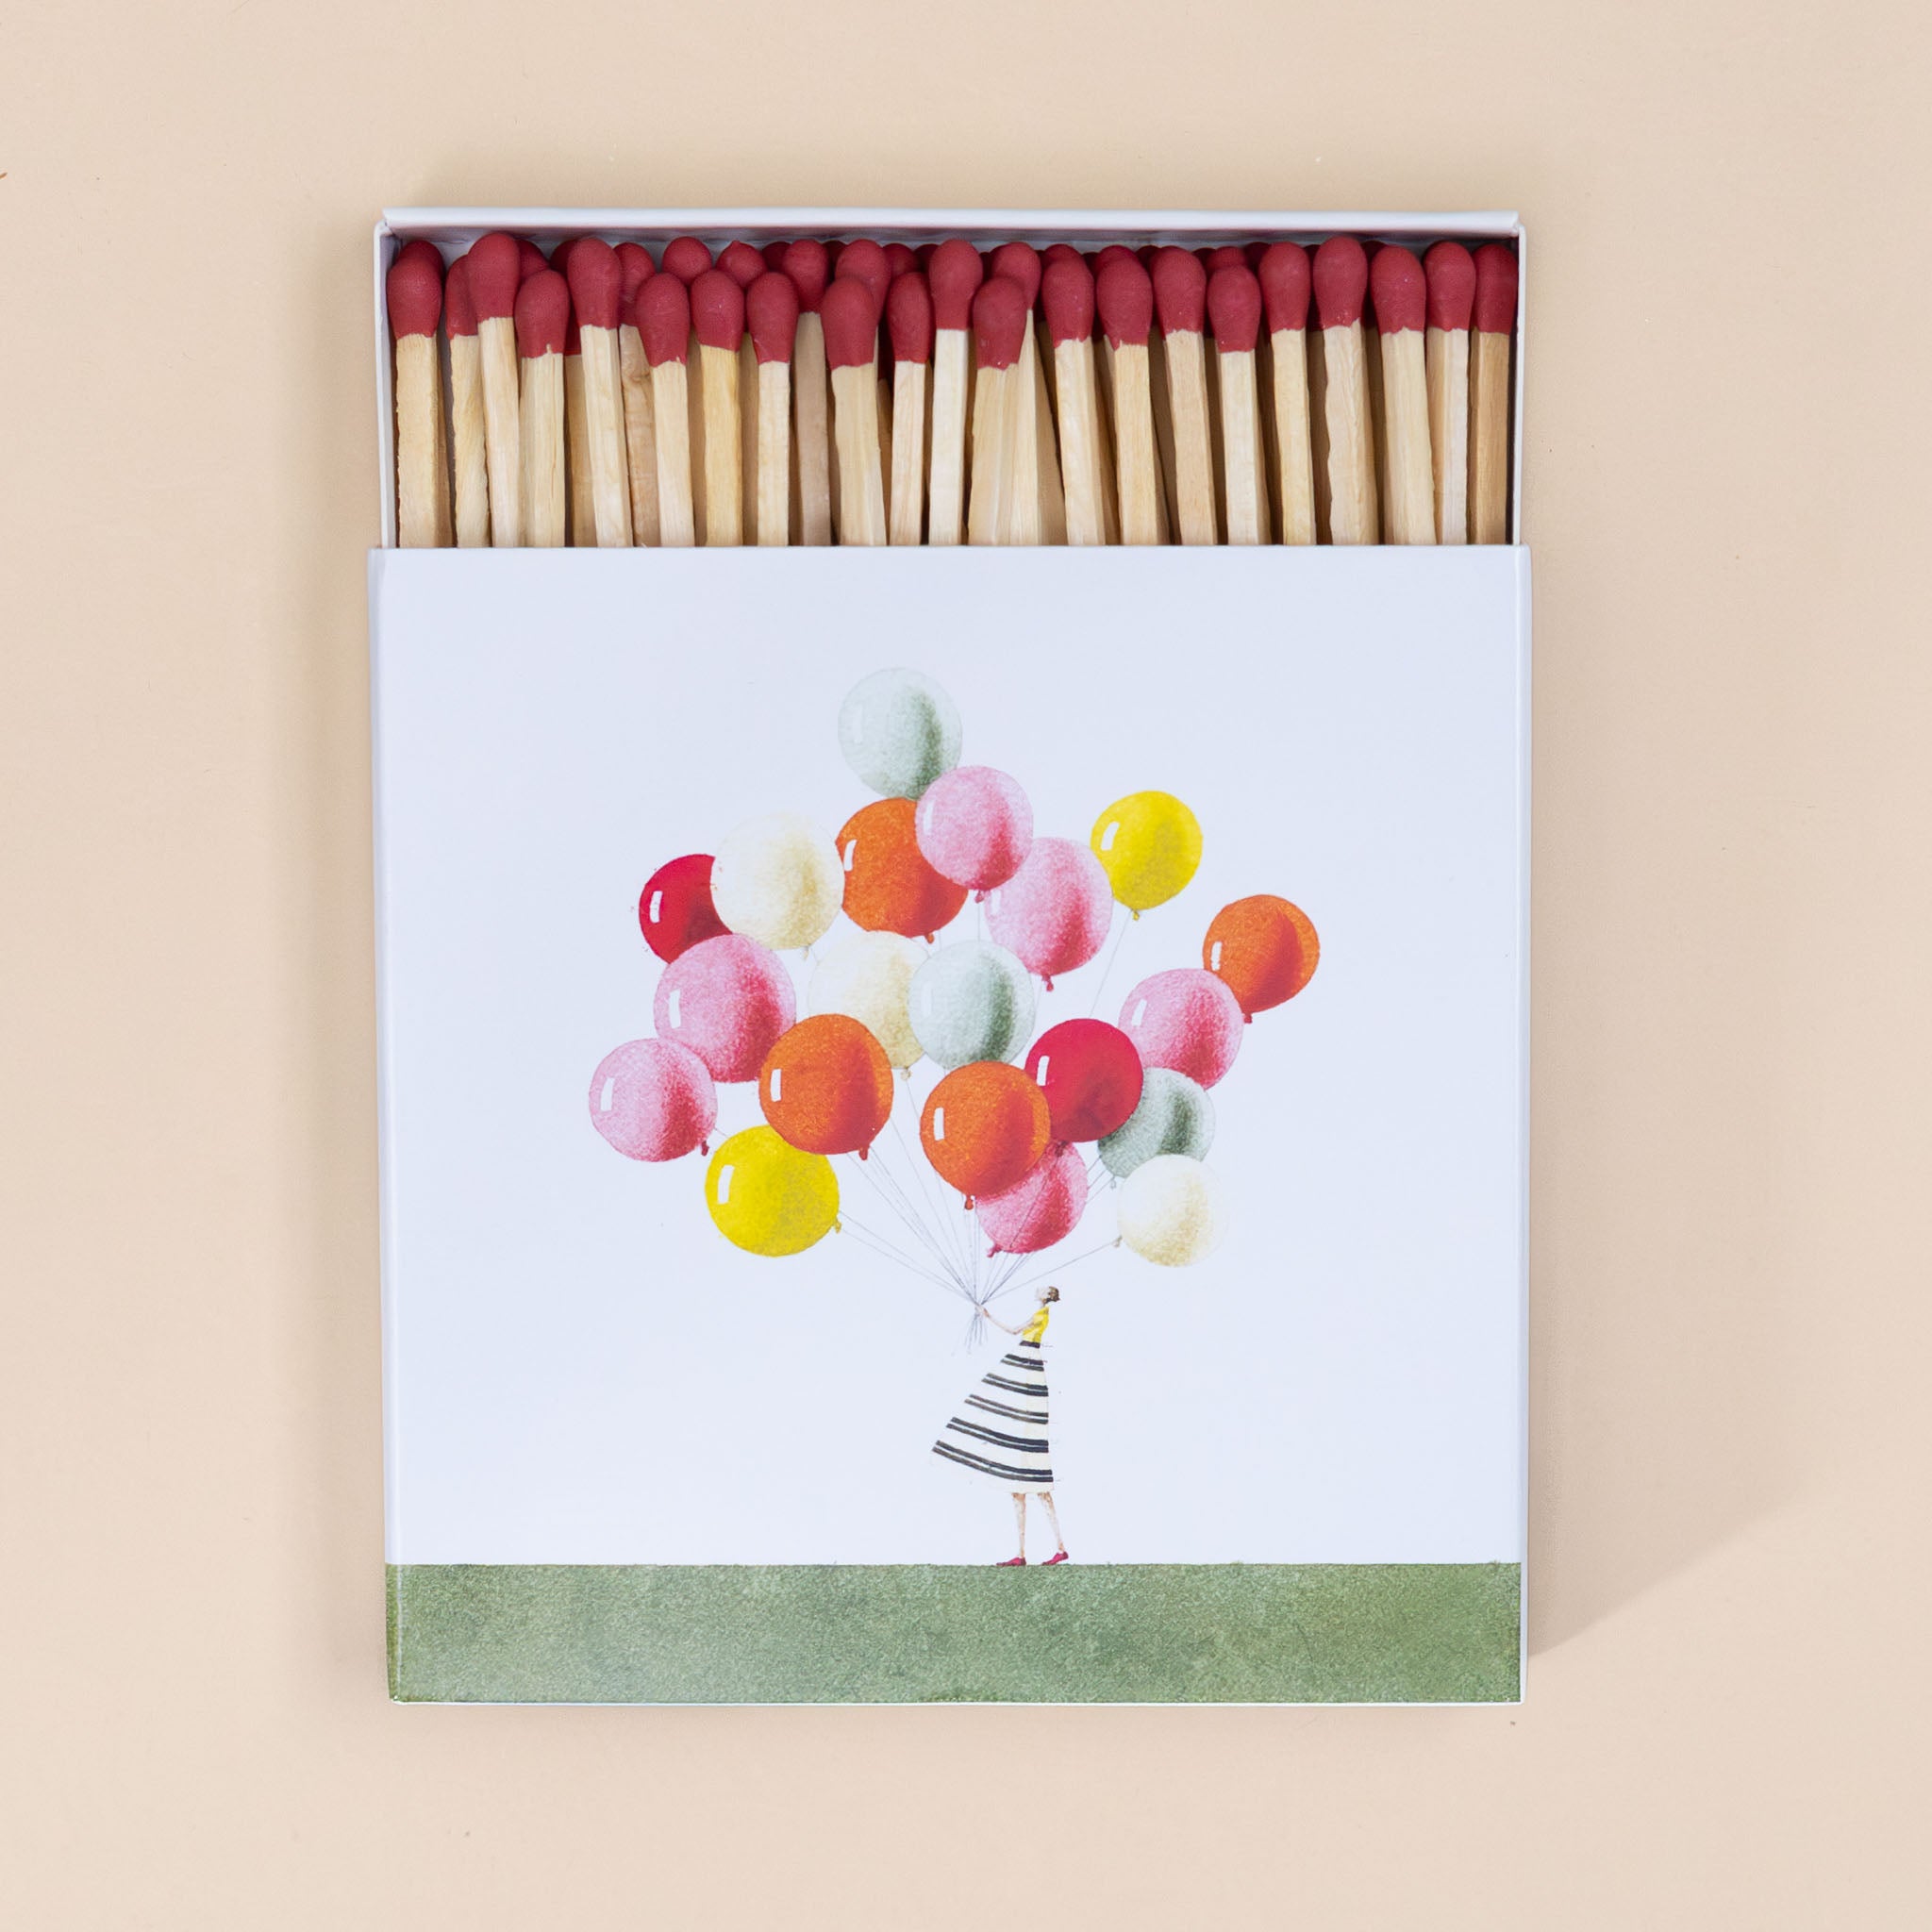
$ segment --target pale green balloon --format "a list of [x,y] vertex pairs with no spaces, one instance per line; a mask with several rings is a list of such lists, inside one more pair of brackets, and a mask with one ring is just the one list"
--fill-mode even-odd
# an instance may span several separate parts
[[1123,1179],[1150,1159],[1166,1155],[1178,1155],[1201,1161],[1211,1147],[1214,1132],[1214,1108],[1208,1092],[1186,1075],[1165,1068],[1151,1068],[1145,1073],[1141,1099],[1129,1120],[1097,1143],[1102,1161],[1114,1175]]
[[960,715],[949,694],[932,679],[914,670],[896,668],[873,673],[851,690],[841,708],[838,729],[841,751],[851,768],[866,785],[882,795],[917,800],[936,779],[958,765],[961,747]]
[[977,1060],[1010,1060],[1032,1036],[1036,997],[1031,976],[1014,954],[989,942],[974,940],[953,942],[935,951],[914,975],[908,994],[908,1010],[913,1033],[926,1055],[949,1071]]

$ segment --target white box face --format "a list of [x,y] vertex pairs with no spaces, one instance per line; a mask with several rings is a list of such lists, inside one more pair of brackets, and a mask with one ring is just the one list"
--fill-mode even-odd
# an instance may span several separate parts
[[[1000,1491],[928,1452],[997,1349],[964,1349],[965,1304],[840,1232],[784,1260],[741,1253],[712,1226],[700,1154],[656,1166],[622,1158],[591,1124],[590,1075],[610,1048],[651,1033],[658,966],[638,929],[638,892],[658,866],[781,808],[833,834],[872,796],[840,755],[840,702],[868,673],[913,666],[948,690],[964,722],[963,761],[1010,773],[1029,795],[1036,830],[1082,843],[1109,802],[1147,788],[1186,800],[1205,841],[1192,882],[1041,998],[1033,1032],[1091,1011],[1110,1021],[1147,974],[1201,964],[1204,929],[1227,901],[1275,892],[1302,907],[1321,933],[1321,967],[1300,996],[1254,1019],[1214,1099],[1212,1166],[1230,1202],[1224,1241],[1194,1267],[1161,1268],[1110,1246],[1118,1197],[1101,1176],[1081,1225],[1048,1257],[1064,1291],[1050,1330],[1056,1496],[1069,1541],[1086,1563],[1508,1563],[1522,1559],[1527,563],[1521,550],[379,553],[374,558],[390,1554],[392,1563],[974,1564],[1002,1554],[1011,1508]],[[845,1211],[870,1228],[891,1229],[870,1176],[834,1161]],[[761,1120],[757,1088],[719,1087],[718,1138]],[[938,1070],[917,1065],[893,1118],[911,1131]],[[809,964],[787,957],[804,1013]]]

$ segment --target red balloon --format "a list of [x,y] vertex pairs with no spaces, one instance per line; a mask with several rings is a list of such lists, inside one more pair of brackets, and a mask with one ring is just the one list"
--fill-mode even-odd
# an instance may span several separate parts
[[916,806],[910,799],[890,798],[866,806],[848,821],[838,835],[837,849],[844,871],[843,909],[855,924],[867,930],[893,932],[908,938],[931,938],[956,917],[964,905],[968,890],[942,877],[921,853],[915,835]]
[[828,1014],[804,1019],[780,1036],[764,1060],[759,1078],[759,1101],[768,1123],[792,1146],[812,1154],[865,1153],[891,1115],[894,1096],[892,1071],[884,1051],[862,1023],[843,1015]]
[[944,1075],[928,1096],[921,1121],[921,1145],[941,1178],[966,1196],[969,1208],[978,1194],[1000,1194],[1019,1184],[1039,1160],[1050,1142],[1050,1120],[1046,1101],[1023,1070],[1005,1062],[970,1062]]
[[639,901],[639,923],[651,950],[668,965],[696,943],[724,934],[728,930],[714,909],[710,883],[713,861],[712,855],[693,854],[672,859],[658,869],[646,883]]
[[1025,1068],[1044,1095],[1050,1112],[1052,1139],[1062,1142],[1098,1140],[1123,1126],[1140,1102],[1143,1081],[1142,1062],[1133,1041],[1117,1026],[1093,1019],[1075,1019],[1060,1023],[1040,1037],[1027,1055]]

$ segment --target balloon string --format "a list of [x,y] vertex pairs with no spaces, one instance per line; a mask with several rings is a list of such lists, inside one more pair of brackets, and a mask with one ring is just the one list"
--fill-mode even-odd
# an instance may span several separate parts
[[[1118,1237],[1113,1241],[1108,1241],[1068,1260],[1058,1262],[1024,1281],[1012,1284],[1013,1292],[1044,1283],[1051,1275],[1061,1273],[1081,1261],[1118,1246]],[[1003,1293],[1008,1290],[1003,1289],[997,1291]]]
[[940,1287],[948,1293],[959,1293],[958,1285],[938,1274],[898,1250],[881,1236],[858,1222],[848,1213],[841,1212],[840,1219],[841,1230],[886,1258]]
[[1090,1008],[1090,1018],[1097,1013],[1106,989],[1128,929],[1134,922],[1131,918],[1121,921],[1107,959]]
[[887,1188],[884,1174],[874,1174],[871,1160],[860,1161],[848,1155],[848,1165],[865,1177],[879,1197],[913,1237],[927,1249],[932,1260],[948,1274],[955,1274],[946,1257],[935,1245],[924,1228],[906,1212],[903,1207]]
[[895,1106],[891,1121],[894,1134],[920,1191],[933,1204],[934,1225],[943,1233],[946,1225],[945,1199],[937,1180],[922,1158],[914,1151],[898,1116],[895,1094]]
[[916,1196],[908,1191],[905,1182],[888,1168],[882,1168],[880,1178],[891,1186],[900,1202],[905,1215],[917,1229],[928,1248],[963,1291],[965,1285],[962,1273],[941,1231],[932,1224]]

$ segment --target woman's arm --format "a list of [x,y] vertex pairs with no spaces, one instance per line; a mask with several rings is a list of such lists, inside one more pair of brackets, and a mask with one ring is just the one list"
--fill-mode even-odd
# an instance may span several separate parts
[[980,1313],[995,1326],[1011,1335],[1017,1335],[1021,1332],[1019,1328],[1004,1322],[985,1305],[980,1305]]

